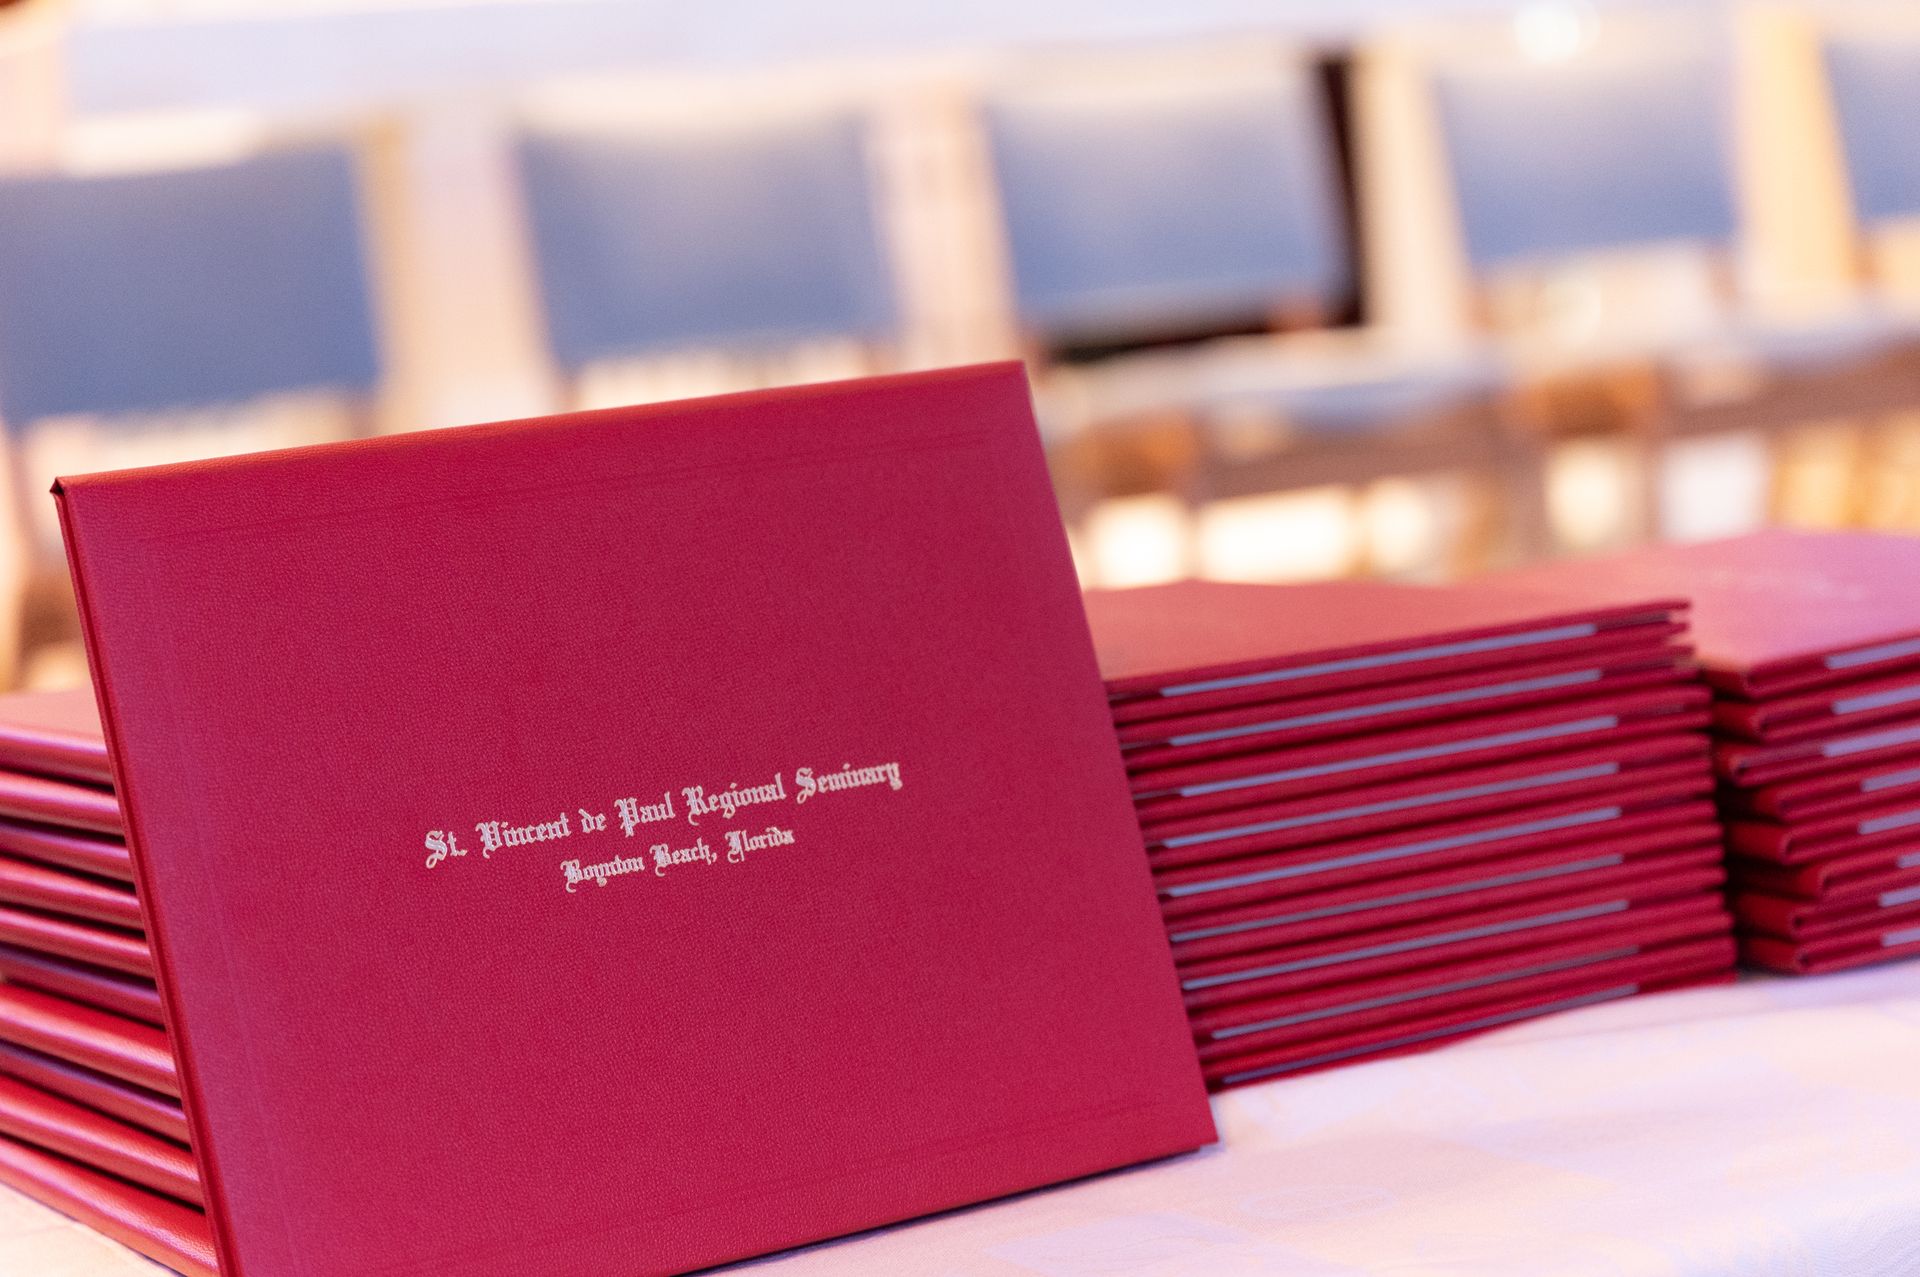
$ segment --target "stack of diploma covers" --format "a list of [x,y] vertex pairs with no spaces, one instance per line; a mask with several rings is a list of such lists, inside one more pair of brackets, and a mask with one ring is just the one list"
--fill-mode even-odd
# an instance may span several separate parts
[[1814,973],[1920,954],[1920,539],[1869,533],[1821,534],[1774,531],[1721,542],[1653,549],[1561,569],[1591,596],[1623,596],[1653,588],[1689,595],[1701,661],[1714,692],[1715,753],[1742,953],[1751,963],[1783,972]]
[[1004,365],[375,440],[64,481],[57,488],[93,668],[94,698],[14,702],[6,716],[0,936],[0,1178],[186,1273],[249,1277],[597,1277],[695,1270],[1197,1148],[1213,1129],[1021,370]]
[[0,1178],[184,1273],[212,1273],[213,1260],[198,1171],[190,1151],[175,1062],[165,1034],[118,804],[111,789],[108,756],[90,691],[0,697],[0,980]]
[[1186,1006],[1209,1084],[1221,1087],[1424,1047],[1533,1016],[1648,991],[1730,978],[1733,960],[1706,732],[1710,699],[1688,657],[1684,603],[1659,593],[1625,604],[1586,608],[1545,592],[1354,583],[1278,586],[1188,583],[1088,595],[1089,614]]

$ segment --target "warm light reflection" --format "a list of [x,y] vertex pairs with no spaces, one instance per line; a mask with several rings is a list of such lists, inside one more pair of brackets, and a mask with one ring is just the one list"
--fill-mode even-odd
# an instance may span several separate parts
[[1561,446],[1549,457],[1547,479],[1548,512],[1556,539],[1572,550],[1593,550],[1619,541],[1624,535],[1633,498],[1631,465],[1618,446],[1603,440],[1584,440]]
[[1863,522],[1866,526],[1892,530],[1911,530],[1920,526],[1920,418],[1907,416],[1887,424],[1872,442],[1873,450],[1866,466],[1861,496]]
[[1215,502],[1200,513],[1197,532],[1199,574],[1217,580],[1268,582],[1325,578],[1351,574],[1359,564],[1361,548],[1354,496],[1345,488],[1325,488],[1302,492]]
[[1661,529],[1673,540],[1701,540],[1737,535],[1754,530],[1765,521],[1769,507],[1770,463],[1765,442],[1749,434],[1684,441],[1670,446],[1664,454],[1658,488]]
[[193,168],[240,161],[260,151],[268,142],[270,131],[259,115],[240,111],[204,110],[146,115],[109,115],[81,118],[70,123],[63,134],[61,146],[62,168],[76,174],[109,174]]
[[1191,533],[1186,507],[1171,495],[1152,494],[1101,501],[1089,514],[1083,533],[1085,559],[1091,566],[1093,579],[1085,583],[1113,588],[1161,583],[1187,576]]
[[1531,61],[1549,63],[1571,59],[1591,47],[1596,38],[1597,20],[1590,3],[1543,2],[1526,5],[1513,14],[1513,31],[1515,42],[1522,54]]
[[1438,492],[1432,486],[1401,478],[1373,484],[1360,502],[1370,568],[1379,573],[1395,575],[1416,571],[1429,565],[1442,534]]
[[1802,431],[1782,441],[1777,487],[1777,510],[1781,520],[1802,527],[1838,527],[1853,524],[1860,501],[1860,487],[1855,483],[1866,451],[1859,431],[1850,425],[1839,424]]

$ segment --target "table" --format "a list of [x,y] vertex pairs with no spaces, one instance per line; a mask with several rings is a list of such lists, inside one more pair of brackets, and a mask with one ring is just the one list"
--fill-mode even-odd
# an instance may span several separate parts
[[[1079,1277],[1083,1275],[1265,1277],[1900,1277],[1920,1272],[1920,962],[1812,981],[1754,979],[1732,986],[1596,1006],[1422,1055],[1244,1089],[1215,1100],[1223,1144],[1214,1150],[736,1267],[770,1277]],[[0,1272],[28,1277],[152,1277],[160,1270],[55,1215],[0,1189]]]

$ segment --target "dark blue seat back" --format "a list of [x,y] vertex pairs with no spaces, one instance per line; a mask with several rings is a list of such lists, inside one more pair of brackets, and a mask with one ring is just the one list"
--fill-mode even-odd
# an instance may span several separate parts
[[1127,84],[1043,86],[993,97],[985,109],[985,126],[1005,220],[1018,309],[1028,329],[1055,337],[1122,337],[1185,324],[1263,316],[1283,302],[1328,300],[1347,287],[1349,271],[1340,217],[1336,160],[1330,130],[1312,75],[1305,67],[1276,63],[1270,75],[1196,84],[1179,90]]
[[56,414],[125,414],[230,404],[277,392],[325,388],[360,394],[375,386],[379,371],[356,180],[351,155],[336,147],[268,154],[220,167],[100,177],[40,176],[0,179],[0,414],[15,426]]
[[896,332],[896,306],[879,235],[865,126],[857,117],[838,116],[709,135],[662,136],[534,130],[521,138],[520,159],[551,349],[561,367],[572,370],[601,359],[692,349],[748,350],[845,337],[881,342]]

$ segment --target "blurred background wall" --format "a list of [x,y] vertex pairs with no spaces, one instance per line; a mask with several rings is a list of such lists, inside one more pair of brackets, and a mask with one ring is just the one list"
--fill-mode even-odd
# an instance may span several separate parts
[[9,474],[0,631],[5,678],[44,685],[82,676],[46,486],[55,474],[380,432],[982,359],[1025,358],[1084,581],[1119,586],[1189,575],[1267,581],[1370,573],[1423,580],[1646,539],[1727,535],[1764,523],[1920,527],[1920,18],[1909,3],[1358,0],[1074,0],[916,7],[877,0],[650,2],[638,0],[31,0],[0,7],[0,405]]

